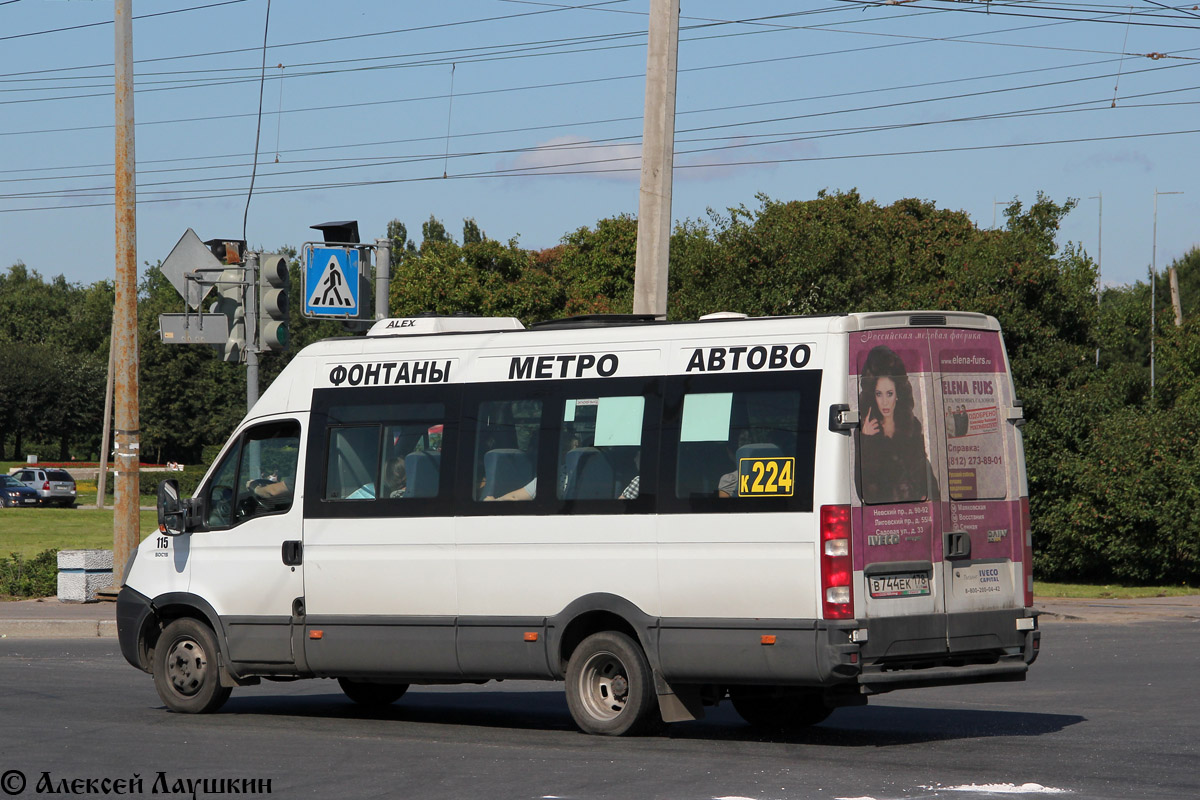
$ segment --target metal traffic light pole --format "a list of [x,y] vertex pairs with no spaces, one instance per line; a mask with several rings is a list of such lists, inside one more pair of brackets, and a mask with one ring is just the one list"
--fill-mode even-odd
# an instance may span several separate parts
[[247,252],[244,259],[244,274],[245,292],[244,296],[246,339],[245,351],[246,355],[247,413],[253,408],[259,397],[259,342],[257,298],[258,290],[258,283],[257,279],[259,254],[255,252]]

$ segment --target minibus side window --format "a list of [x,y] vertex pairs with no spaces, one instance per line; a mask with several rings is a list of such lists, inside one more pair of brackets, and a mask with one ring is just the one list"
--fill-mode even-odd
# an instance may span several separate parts
[[[318,494],[323,501],[352,502],[361,505],[360,501],[406,501],[412,499],[434,499],[442,494],[442,454],[447,408],[443,402],[407,403],[362,402],[358,403],[341,403],[329,407],[327,414],[328,424],[325,435],[323,484]],[[398,513],[394,507],[388,513]]]
[[593,398],[570,398],[565,401],[559,440],[557,483],[557,498],[567,500],[635,500],[640,494],[640,470],[643,420],[646,402],[643,396],[622,396]]
[[801,424],[802,398],[800,391],[744,391],[686,394],[684,401],[677,461],[676,498],[710,497],[732,499],[758,497],[793,497],[796,493],[796,483],[807,470],[804,461],[812,457],[801,451],[811,447],[811,433]]
[[339,500],[374,500],[378,494],[380,458],[380,425],[362,425],[330,428],[330,433],[324,499]]
[[289,421],[259,426],[248,431],[244,437],[240,455],[235,513],[236,521],[240,522],[258,515],[286,512],[291,507],[295,492],[300,430],[298,423]]
[[260,425],[245,432],[229,450],[214,472],[211,480],[204,492],[204,527],[208,529],[226,528],[255,516],[284,512],[291,508],[295,490],[299,448],[300,426],[295,420]]
[[541,426],[542,400],[504,400],[481,403],[479,407],[474,465],[474,494],[477,500],[532,500],[537,494],[537,480],[538,440]]

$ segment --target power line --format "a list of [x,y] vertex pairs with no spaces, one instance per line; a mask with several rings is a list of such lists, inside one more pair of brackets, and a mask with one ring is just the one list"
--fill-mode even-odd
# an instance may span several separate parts
[[[982,32],[951,37],[920,37],[907,34],[892,34],[868,31],[847,31],[831,28],[827,24],[819,26],[787,26],[770,22],[772,28],[778,30],[831,30],[835,32],[901,38],[906,41],[900,43],[861,48],[854,48],[815,54],[806,54],[691,68],[680,71],[689,72],[785,61],[795,59],[873,50],[933,41],[955,41],[964,43],[1076,52],[1103,53],[1107,51],[999,42],[965,41],[970,38],[998,33],[1025,30],[1044,26],[1026,26],[999,31]],[[365,70],[435,66],[455,63],[444,58],[422,62],[409,62],[296,73],[286,76],[291,79]],[[143,88],[136,90],[141,93],[232,85],[251,82],[254,78],[210,78],[212,79],[193,79],[193,85],[173,85],[155,88]],[[493,55],[468,59],[462,63],[477,63],[481,61],[574,53],[642,46],[640,42],[635,44],[604,47],[569,51],[530,53],[511,51],[499,56]],[[58,96],[43,98],[28,98],[20,100],[0,101],[0,105],[6,105],[99,97],[108,97],[110,93],[106,91],[91,94]],[[744,20],[718,21],[719,24],[767,24],[758,22],[763,18],[751,18]],[[62,132],[95,129],[104,126],[94,126],[90,128],[84,127],[34,131],[28,133]],[[746,33],[732,33],[708,37],[694,37],[687,41],[696,41],[745,35],[751,35]],[[1181,58],[1180,55],[1152,54],[1125,54],[1160,58]],[[616,37],[645,36],[639,32],[625,34],[615,34]],[[47,87],[22,89],[1,91],[42,91]],[[1071,24],[1068,22],[1053,22],[1045,25]],[[162,83],[176,84],[184,81],[163,81]],[[25,132],[7,132],[0,135],[11,135]],[[611,79],[639,77],[631,75]],[[922,13],[945,13],[941,10]],[[186,121],[196,121],[201,118],[191,118]],[[270,80],[283,80],[281,76]],[[569,8],[586,8],[579,5]],[[421,99],[444,99],[439,97]],[[771,18],[776,18],[783,15],[775,15]],[[211,119],[228,117],[211,117]]]
[[[1008,16],[1077,22],[1105,24],[1121,24],[1119,20],[1110,19],[1106,17],[1068,17],[1004,10],[1009,4],[988,1],[986,10],[964,7],[956,3],[955,8],[945,9],[911,3],[904,3],[905,8],[911,8],[952,11],[957,13],[984,14],[991,16]],[[1131,22],[1132,26],[1171,29],[1198,30],[1198,26],[1155,22]],[[836,1],[861,6],[876,6],[883,7],[897,5],[883,0],[838,0]],[[950,3],[956,0],[945,0]]]
[[[465,93],[459,96],[479,96],[526,90],[553,88],[632,79],[645,77],[643,72],[633,74],[515,87],[504,87]],[[325,111],[445,99],[445,95],[440,94],[396,99],[285,110],[284,114],[304,113],[316,111]],[[255,115],[249,112],[241,114],[230,114],[143,121],[137,124],[144,126],[185,123],[250,117]],[[76,132],[107,129],[108,125],[91,125],[20,131],[0,131],[0,136],[41,135],[51,133]],[[680,72],[690,72],[711,69],[720,69],[755,64],[761,60],[686,69]],[[882,45],[876,47],[834,51],[820,55],[842,54],[898,45]],[[924,39],[920,37],[912,37],[902,34],[879,34],[867,33],[871,35],[900,36],[907,39]],[[802,54],[797,56],[782,57],[786,59],[815,57],[816,54]],[[30,100],[0,101],[0,105],[23,103]],[[947,41],[944,37],[932,40]],[[107,92],[96,96],[108,96]],[[951,37],[958,40],[963,37]]]
[[[1104,59],[1074,64],[1035,68],[866,89],[703,108],[679,110],[678,115],[683,116],[842,98],[924,88],[1080,68],[1115,63],[1121,59]],[[466,132],[450,135],[453,139],[469,138],[637,121],[639,115],[541,125]],[[444,139],[444,135],[426,136],[338,145],[329,145],[283,150],[284,153],[314,152],[412,143]],[[143,159],[140,164],[181,163],[250,156],[249,152],[152,160]],[[72,169],[107,168],[109,163],[3,170],[0,174],[11,174]],[[1112,72],[1060,82],[1037,84],[1037,87],[1112,77]],[[99,174],[40,178],[5,179],[1,182],[8,182],[86,177],[103,177]],[[676,133],[689,133],[715,128],[710,126],[705,128],[681,128]],[[178,171],[182,168],[170,170],[139,170],[141,174]],[[872,106],[845,110],[849,112],[879,108]],[[992,91],[1010,91],[1026,87],[1022,86]],[[744,123],[730,123],[727,127],[736,127]],[[950,99],[971,95],[950,95]],[[793,117],[782,117],[774,120],[789,120]],[[1165,67],[1155,67],[1145,71],[1151,71]],[[197,167],[191,169],[207,169],[211,167]]]
[[263,93],[265,83],[267,43],[269,27],[271,0],[267,0],[264,25],[261,71],[253,162],[243,219],[243,241],[247,240],[246,232],[249,209],[257,173],[258,159],[261,132]]
[[[480,50],[508,48],[520,48],[499,55],[506,57],[521,53],[525,48],[540,49],[562,45],[617,40],[623,38],[644,38],[645,32],[641,30],[582,37],[576,37],[499,45],[405,54],[406,58],[429,55],[444,55],[441,59],[384,65],[383,68],[411,66],[441,66],[452,62],[465,63],[464,53]],[[683,27],[683,30],[697,30],[718,25],[749,25],[770,27],[777,32],[799,30],[825,30],[834,24],[856,24],[870,22],[874,20],[852,20],[842,23],[825,23],[807,26],[787,25],[769,20],[820,13],[832,13],[844,10],[834,7],[760,17],[729,20],[710,18],[690,18],[704,20],[707,24]],[[332,37],[278,45],[271,48],[325,43],[364,36],[382,35],[423,30],[427,26],[420,28],[411,28],[367,34],[359,34],[349,37]],[[137,63],[205,57],[252,51],[257,48],[240,48],[233,50],[216,51],[142,60]],[[289,65],[293,67],[316,66],[382,60],[401,57],[397,55],[389,55],[351,59],[341,59],[333,61],[303,62]],[[7,79],[11,82],[20,76],[112,66],[100,64],[75,67],[35,70],[0,75],[0,79]],[[183,75],[213,72],[229,73],[249,70],[253,67],[185,70],[154,73],[139,73],[139,76],[154,75]],[[555,5],[553,10],[612,10],[596,8],[601,4],[570,6]],[[906,17],[946,13],[948,9],[934,9],[915,14],[907,14],[890,17],[889,21]],[[762,31],[725,34],[717,37],[694,37],[684,41],[703,41],[715,38],[750,35]],[[298,76],[325,75],[345,71],[356,71],[354,67],[342,70],[317,71],[310,73],[299,73]],[[70,80],[104,79],[105,75],[79,76]],[[590,48],[585,50],[565,51],[566,53],[587,52],[615,48]],[[44,90],[55,89],[85,88],[76,85],[69,87],[40,87]],[[987,35],[1003,31],[993,31],[966,35],[970,36]],[[526,55],[560,55],[565,53],[531,53]],[[444,24],[467,24],[478,20]],[[621,13],[644,14],[640,12],[626,11]],[[478,60],[494,60],[494,58],[483,57]],[[874,31],[865,35],[882,35]],[[24,91],[34,91],[36,87],[30,87]],[[1029,28],[1016,28],[1011,30],[1023,30]],[[1150,14],[1148,10],[1138,14]],[[52,80],[48,79],[26,79],[30,80]],[[237,82],[247,82],[246,78]],[[1130,13],[1126,10],[1121,16]],[[630,46],[643,46],[639,43]],[[928,38],[932,42],[938,39]],[[497,18],[483,18],[488,20]]]
[[[67,32],[103,26],[112,25],[112,19],[97,22],[44,30],[0,36],[0,41],[5,41],[50,34]],[[134,16],[133,20],[139,20],[182,13],[247,2],[247,0],[223,0],[221,1],[199,6],[151,13]]]
[[[675,165],[680,170],[707,169],[860,159],[868,159],[969,152],[1140,139],[1198,134],[1200,129],[1181,130],[1011,143],[854,154],[767,159]],[[423,182],[449,180],[469,180],[526,177],[555,177],[637,172],[641,168],[635,167],[569,171],[541,172],[523,171],[519,168],[486,171],[448,176],[434,175],[414,177],[272,187],[261,190],[260,194],[278,194]],[[112,206],[110,201],[66,206],[57,205],[14,209],[0,209],[0,213],[76,209]],[[209,196],[192,198],[194,200],[209,200],[240,196],[241,192],[231,193],[215,188]],[[140,203],[180,202],[177,196],[139,200]],[[174,196],[180,192],[169,192]]]
[[[1109,111],[1108,107],[1101,105],[1106,98],[1099,97],[1090,100],[946,119],[829,129],[824,130],[738,136],[704,137],[679,141],[697,143],[735,139],[777,137],[773,140],[747,143],[739,141],[729,144],[675,151],[680,155],[768,146],[836,136],[971,122],[1089,111]],[[359,161],[349,165],[280,170],[271,173],[271,177],[430,162],[447,158],[442,154],[430,152],[403,156],[383,156],[366,159],[317,159],[307,163]],[[535,146],[453,153],[447,157],[458,159],[485,156],[556,152],[571,150],[599,150],[635,143],[640,137],[632,136],[624,143],[577,142],[554,146]],[[54,197],[68,199],[106,194],[112,190],[110,185],[69,189],[51,189],[0,195],[1,199],[22,199],[40,197]],[[198,194],[227,190],[223,187],[216,189],[175,189],[167,191],[153,191],[148,187],[185,185],[228,180],[231,176],[213,176],[207,178],[138,183],[143,196],[158,194]],[[576,167],[625,162],[637,156],[619,156],[614,158],[600,158],[554,165],[539,165],[512,169],[516,171],[549,170],[544,174],[558,174],[566,167]],[[1163,90],[1134,95],[1128,99],[1151,97],[1200,90],[1200,85],[1183,89]],[[1200,100],[1173,103],[1130,105],[1129,108],[1149,108],[1200,104]],[[1096,105],[1092,108],[1079,108],[1088,105]]]

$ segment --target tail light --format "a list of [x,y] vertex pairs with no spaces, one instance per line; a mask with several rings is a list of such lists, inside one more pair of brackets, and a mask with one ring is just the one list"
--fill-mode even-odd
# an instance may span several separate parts
[[49,491],[51,487],[50,488],[50,483],[47,479],[44,483],[44,484],[42,488],[44,491]]
[[1033,607],[1032,542],[1031,517],[1028,497],[1020,497],[1021,527],[1023,538],[1022,559],[1024,582],[1024,607]]
[[820,512],[821,562],[821,581],[824,619],[849,619],[854,617],[853,609],[850,505],[837,505],[833,506],[822,506]]

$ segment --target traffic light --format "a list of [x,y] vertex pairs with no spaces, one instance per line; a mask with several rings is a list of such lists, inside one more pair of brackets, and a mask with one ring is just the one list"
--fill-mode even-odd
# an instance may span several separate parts
[[229,319],[229,335],[224,345],[217,345],[225,361],[237,363],[243,361],[246,344],[245,310],[244,306],[245,290],[244,271],[240,268],[233,267],[223,270],[216,284],[218,296],[209,309],[210,313],[222,313]]
[[203,242],[222,264],[231,265],[242,264],[246,246],[245,240],[214,239]]
[[259,342],[261,350],[282,351],[287,348],[289,340],[288,318],[289,298],[289,271],[287,257],[276,254],[263,254],[260,265],[259,294]]

